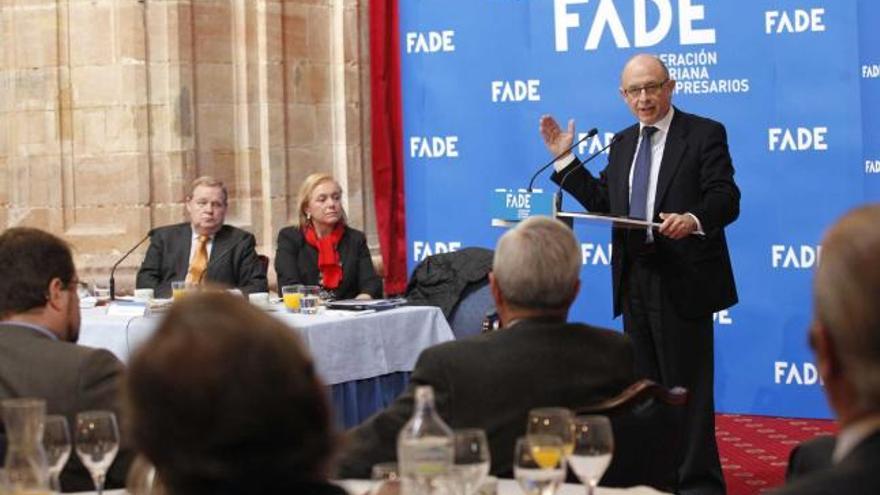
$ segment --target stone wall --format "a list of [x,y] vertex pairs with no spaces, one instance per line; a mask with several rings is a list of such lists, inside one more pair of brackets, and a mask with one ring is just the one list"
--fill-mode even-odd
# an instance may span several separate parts
[[[367,231],[371,246],[377,251],[369,169],[367,0],[0,0],[0,227],[31,226],[52,231],[74,244],[81,279],[106,280],[110,265],[152,227],[184,220],[183,198],[189,181],[200,175],[215,175],[226,182],[231,192],[227,222],[252,231],[257,237],[259,252],[273,257],[276,232],[296,217],[295,194],[302,179],[314,170],[333,173],[343,185],[351,225]],[[129,291],[146,246],[119,267],[117,285]]]

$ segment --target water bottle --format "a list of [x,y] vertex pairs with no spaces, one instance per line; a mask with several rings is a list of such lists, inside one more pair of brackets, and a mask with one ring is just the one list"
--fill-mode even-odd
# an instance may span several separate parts
[[404,426],[398,436],[397,448],[399,469],[402,485],[402,493],[406,495],[426,495],[441,492],[446,478],[454,463],[453,433],[437,413],[434,404],[433,389],[429,386],[418,386],[415,391],[415,407],[413,416]]

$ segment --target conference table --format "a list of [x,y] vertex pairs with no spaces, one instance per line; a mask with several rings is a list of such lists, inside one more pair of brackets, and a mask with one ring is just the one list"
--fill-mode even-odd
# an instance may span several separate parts
[[[314,315],[294,314],[286,312],[281,305],[272,305],[268,313],[284,322],[299,335],[314,357],[317,373],[328,386],[338,425],[346,428],[356,425],[391,402],[405,387],[419,353],[427,347],[454,339],[453,334],[441,310],[432,306],[406,306],[379,312],[351,312],[326,310]],[[119,316],[108,313],[107,306],[81,309],[82,318],[79,345],[108,349],[124,363],[128,362],[131,356],[155,331],[162,316]]]

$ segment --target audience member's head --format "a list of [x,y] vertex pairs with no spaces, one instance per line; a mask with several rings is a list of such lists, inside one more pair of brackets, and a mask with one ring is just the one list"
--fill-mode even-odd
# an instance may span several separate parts
[[223,182],[210,176],[202,176],[193,181],[186,199],[186,208],[189,215],[193,231],[202,235],[213,235],[223,226],[227,209],[228,192]]
[[814,322],[809,337],[816,353],[818,366],[831,404],[844,425],[868,413],[880,413],[880,304],[877,299],[880,289],[880,204],[857,208],[845,215],[827,232],[822,243],[821,257],[814,280]]
[[580,281],[581,256],[578,243],[572,231],[559,221],[546,217],[530,217],[507,232],[499,239],[495,252],[490,279],[493,295],[503,325],[516,319],[538,316],[554,316],[565,320],[568,310],[578,292]]
[[17,321],[38,325],[50,331],[63,341],[77,342],[80,324],[79,300],[77,292],[78,281],[70,249],[66,242],[49,233],[34,228],[11,228],[0,234],[0,320]]
[[312,173],[304,180],[299,189],[297,197],[299,227],[304,227],[312,223],[318,223],[330,228],[340,221],[346,224],[347,218],[341,201],[342,191],[341,186],[331,175],[324,173]]
[[165,489],[169,494],[290,493],[298,484],[325,480],[335,440],[324,386],[316,376],[312,360],[292,330],[279,321],[254,308],[242,298],[219,292],[205,292],[187,296],[174,304],[154,335],[136,354],[131,363],[127,379],[127,397],[135,447],[152,462]]

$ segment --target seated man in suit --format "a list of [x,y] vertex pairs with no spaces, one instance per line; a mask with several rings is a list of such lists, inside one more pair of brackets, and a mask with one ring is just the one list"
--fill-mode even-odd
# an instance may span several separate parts
[[[77,293],[78,279],[69,247],[64,241],[46,232],[29,228],[11,228],[0,235],[0,399],[32,397],[46,400],[46,413],[65,415],[72,427],[77,413],[87,410],[111,410],[119,414],[119,382],[123,373],[123,365],[110,351],[77,346],[80,324],[79,298]],[[76,455],[72,455],[61,475],[63,491],[81,491],[94,489],[90,476]],[[128,449],[123,447],[107,475],[107,486],[111,488],[123,487],[131,456]]]
[[880,286],[880,203],[853,210],[836,223],[825,236],[822,243],[822,257],[815,274],[813,293],[814,318],[809,334],[811,346],[816,354],[816,362],[830,404],[836,415],[841,429],[831,455],[831,466],[797,478],[775,494],[842,494],[855,495],[880,493],[880,305],[877,300]]
[[255,250],[255,236],[238,228],[224,224],[227,207],[227,191],[222,181],[204,175],[193,182],[185,205],[191,221],[155,229],[151,236],[151,242],[136,279],[136,288],[154,288],[157,297],[171,297],[171,282],[182,281],[197,284],[206,281],[237,287],[246,294],[267,291],[265,267],[260,263]]
[[452,428],[481,427],[487,432],[492,462],[491,473],[505,477],[511,474],[515,439],[525,433],[528,411],[533,408],[554,406],[571,407],[586,405],[615,396],[635,380],[633,350],[628,338],[620,333],[583,324],[566,323],[569,308],[578,293],[582,260],[578,243],[572,231],[556,220],[533,216],[501,236],[496,249],[489,282],[503,329],[439,345],[424,350],[418,359],[407,390],[388,407],[349,432],[339,464],[339,477],[345,478],[369,477],[372,464],[396,459],[396,440],[399,430],[412,415],[415,386],[427,385],[433,386],[437,411]]

